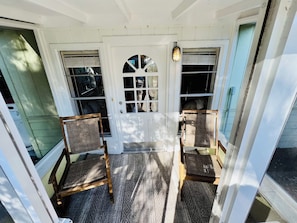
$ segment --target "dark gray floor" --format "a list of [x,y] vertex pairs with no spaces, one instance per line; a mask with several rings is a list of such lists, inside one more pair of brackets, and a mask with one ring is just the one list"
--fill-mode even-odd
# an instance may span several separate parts
[[185,223],[189,222],[202,223],[208,222],[211,213],[211,209],[214,198],[216,187],[210,184],[197,182],[186,182],[183,191],[184,201],[177,201],[175,205],[168,204],[169,188],[173,158],[173,153],[163,152],[145,153],[110,155],[115,202],[114,205],[110,202],[106,186],[101,187],[73,195],[66,201],[64,213],[59,216],[64,217],[69,217],[76,223],[82,223],[86,222],[91,223],[105,222],[112,223],[120,222],[139,223],[157,223],[165,222],[166,208],[168,212],[168,207],[175,207],[174,223]]
[[[171,175],[173,157],[173,153],[163,152],[148,152],[146,153],[135,153],[116,155],[110,155],[115,203],[110,202],[106,186],[79,193],[68,198],[65,203],[65,209],[61,212],[60,217],[69,217],[76,223],[108,222],[109,223],[126,222],[133,223],[150,222],[154,223],[165,222],[166,208],[168,212],[168,207],[175,207],[173,221],[176,223],[204,223],[208,222],[210,216],[216,189],[215,185],[199,182],[186,181],[184,187],[183,193],[184,201],[177,200],[176,204],[169,204],[169,186]],[[277,150],[269,168],[267,172],[272,178],[288,191],[292,197],[297,197],[296,184],[297,186],[297,166],[294,165],[297,158],[297,149],[288,149],[284,150]],[[249,216],[246,223],[258,222],[275,221],[284,222],[262,197],[258,195],[255,200]]]

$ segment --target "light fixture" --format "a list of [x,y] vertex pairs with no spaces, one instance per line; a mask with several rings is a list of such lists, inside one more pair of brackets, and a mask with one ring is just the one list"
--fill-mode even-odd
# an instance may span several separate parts
[[174,45],[174,47],[172,51],[172,59],[174,62],[178,62],[181,58],[181,51],[180,47],[177,46],[177,42],[175,42]]

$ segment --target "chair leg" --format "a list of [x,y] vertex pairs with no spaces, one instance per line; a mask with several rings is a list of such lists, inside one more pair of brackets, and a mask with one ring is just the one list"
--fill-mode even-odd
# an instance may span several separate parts
[[113,193],[112,182],[110,170],[109,166],[109,162],[108,161],[108,166],[106,170],[107,174],[108,186],[109,193],[111,202],[114,203],[114,198]]
[[110,199],[112,203],[114,203],[114,199],[112,185],[111,180],[108,180],[108,187]]
[[186,176],[185,171],[184,164],[181,163],[179,168],[180,172],[179,170],[180,174],[179,181],[179,200],[182,201],[183,201],[182,191],[183,189],[185,178]]
[[63,204],[63,200],[61,196],[57,195],[56,200],[57,206],[62,206]]

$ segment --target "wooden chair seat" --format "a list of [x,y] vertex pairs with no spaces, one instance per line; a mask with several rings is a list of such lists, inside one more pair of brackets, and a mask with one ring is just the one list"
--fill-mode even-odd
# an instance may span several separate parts
[[87,184],[91,184],[96,181],[99,180],[106,178],[106,169],[104,159],[103,161],[99,155],[97,157],[93,157],[89,159],[78,161],[72,164],[69,169],[67,175],[63,184],[63,188],[60,190],[64,190],[75,187],[79,187],[83,185],[85,186]]
[[221,175],[221,168],[222,168],[217,159],[216,155],[205,155],[189,153],[185,153],[185,166],[187,173],[188,179],[192,177],[194,180],[194,178],[198,181],[210,182],[211,183],[215,182]]

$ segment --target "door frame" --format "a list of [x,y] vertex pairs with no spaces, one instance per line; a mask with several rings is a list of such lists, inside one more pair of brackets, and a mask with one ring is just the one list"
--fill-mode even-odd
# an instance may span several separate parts
[[[162,46],[166,46],[167,56],[166,64],[165,85],[165,107],[166,123],[166,127],[174,137],[176,136],[176,132],[172,127],[172,123],[170,123],[170,111],[173,112],[170,108],[176,107],[170,103],[176,103],[176,100],[167,100],[168,96],[176,94],[175,99],[178,94],[175,93],[171,94],[169,86],[175,86],[176,76],[177,74],[175,70],[176,65],[171,59],[171,53],[173,46],[173,44],[177,39],[176,35],[160,35],[148,36],[107,36],[103,37],[103,42],[105,55],[104,61],[108,62],[108,64],[105,64],[105,73],[112,75],[107,79],[111,82],[105,84],[108,86],[113,86],[112,83],[116,83],[114,72],[112,60],[112,48],[117,47],[129,46],[133,47]],[[118,107],[117,103],[118,91],[113,87],[110,92],[109,99],[110,105],[110,116],[113,117],[116,131],[113,134],[114,141],[116,144],[117,149],[117,153],[123,153],[123,146],[121,142],[121,133],[119,132],[121,128],[121,123],[115,119],[118,112]],[[171,143],[177,143],[173,139]]]

